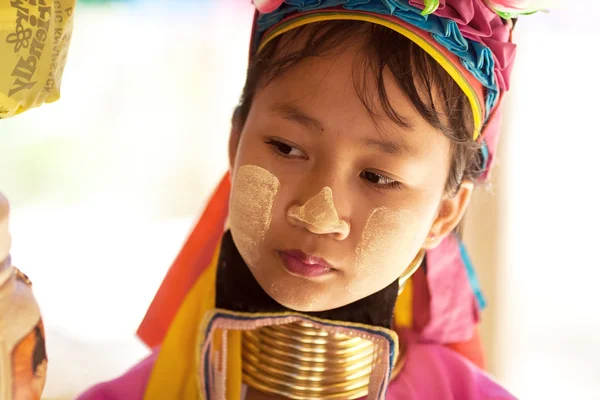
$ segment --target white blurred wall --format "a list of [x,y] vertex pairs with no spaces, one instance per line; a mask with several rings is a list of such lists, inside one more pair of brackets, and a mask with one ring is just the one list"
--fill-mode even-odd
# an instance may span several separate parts
[[504,250],[501,260],[497,287],[499,299],[496,332],[497,374],[524,399],[600,399],[600,285],[600,261],[598,257],[600,214],[599,204],[600,140],[597,97],[599,92],[597,53],[600,36],[597,19],[600,14],[600,2],[588,1],[563,3],[563,8],[548,15],[538,15],[520,20],[516,40],[520,47],[514,73],[513,90],[508,102],[507,122],[500,162],[501,174],[503,228],[502,235]]

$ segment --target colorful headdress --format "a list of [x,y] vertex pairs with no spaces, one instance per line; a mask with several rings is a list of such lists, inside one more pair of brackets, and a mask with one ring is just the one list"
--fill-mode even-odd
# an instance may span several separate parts
[[[495,153],[499,129],[499,111],[503,94],[508,88],[516,47],[511,42],[512,20],[508,17],[519,13],[519,9],[503,9],[503,14],[498,14],[494,9],[500,2],[481,0],[254,0],[256,9],[250,54],[252,58],[272,39],[295,28],[315,22],[334,20],[351,20],[364,21],[385,26],[412,40],[438,62],[456,82],[466,95],[472,108],[475,127],[473,139],[481,142],[485,173],[482,179],[486,179]],[[427,253],[427,268],[416,275],[402,297],[403,308],[412,310],[412,319],[399,318],[400,322],[413,328],[425,339],[443,343],[461,343],[472,339],[480,310],[485,305],[475,274],[464,247],[457,237],[451,235],[437,248]],[[137,334],[150,346],[159,344],[185,295],[204,270],[222,233],[227,214],[230,185],[229,177],[225,176],[196,227],[166,277]]]
[[482,143],[485,168],[489,170],[495,151],[499,128],[495,116],[500,104],[502,95],[509,87],[510,74],[514,60],[516,47],[511,41],[512,20],[501,18],[485,0],[443,0],[439,1],[397,0],[256,0],[257,13],[252,51],[256,52],[274,38],[294,28],[315,22],[330,20],[351,20],[364,21],[385,26],[412,40],[438,62],[462,89],[468,99],[472,109],[475,130],[472,137]]

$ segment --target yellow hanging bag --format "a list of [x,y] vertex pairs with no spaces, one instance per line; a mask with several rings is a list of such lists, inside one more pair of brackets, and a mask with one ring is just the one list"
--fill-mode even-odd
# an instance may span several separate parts
[[61,80],[66,60],[72,32],[75,0],[0,0],[0,119],[12,117],[27,110],[59,99]]

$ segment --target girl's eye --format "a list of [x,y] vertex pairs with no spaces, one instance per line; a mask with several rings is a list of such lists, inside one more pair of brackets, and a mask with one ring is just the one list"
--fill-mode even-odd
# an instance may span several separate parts
[[370,171],[364,171],[359,175],[371,185],[379,189],[401,189],[405,186],[402,183],[389,178],[374,172]]
[[277,154],[287,158],[306,158],[306,155],[300,150],[290,145],[275,139],[270,139],[265,142],[270,145]]

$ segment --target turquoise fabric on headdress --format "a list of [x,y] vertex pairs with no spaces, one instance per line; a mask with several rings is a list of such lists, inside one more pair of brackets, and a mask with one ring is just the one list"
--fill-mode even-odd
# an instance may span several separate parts
[[430,33],[434,39],[458,57],[463,65],[486,89],[486,119],[490,114],[491,110],[496,104],[499,98],[499,89],[496,83],[494,72],[494,60],[491,50],[483,44],[464,37],[455,21],[433,15],[422,15],[422,10],[408,4],[409,1],[383,0],[288,0],[275,11],[267,14],[261,14],[257,22],[258,34],[260,35],[292,14],[298,12],[316,11],[335,7],[396,17],[421,29]]

